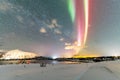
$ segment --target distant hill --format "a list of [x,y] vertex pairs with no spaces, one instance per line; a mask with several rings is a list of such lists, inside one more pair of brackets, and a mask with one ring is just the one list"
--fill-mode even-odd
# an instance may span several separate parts
[[37,54],[29,52],[25,52],[20,50],[12,50],[10,51],[9,51],[1,55],[1,59],[20,59],[29,58],[33,58],[39,55],[37,55]]

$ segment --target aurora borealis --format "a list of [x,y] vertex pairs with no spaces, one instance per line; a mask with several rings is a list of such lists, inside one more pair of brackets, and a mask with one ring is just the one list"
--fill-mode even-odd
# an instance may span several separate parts
[[[76,30],[74,30],[76,33],[76,40],[71,44],[73,45],[68,45],[64,48],[68,50],[72,50],[75,52],[71,52],[74,54],[72,55],[78,55],[76,54],[81,55],[80,52],[85,48],[86,44],[88,31],[89,21],[89,0],[68,0],[69,4],[68,5],[68,9],[70,13],[69,12],[70,15],[75,28],[74,29]],[[71,4],[71,8],[69,7]]]
[[85,10],[84,8],[85,14],[85,28],[84,41],[84,46],[86,43],[87,37],[89,24],[89,0],[84,0],[84,6]]
[[77,26],[76,30],[77,32],[76,36],[77,34],[77,40],[76,41],[78,42],[78,46],[85,46],[87,38],[88,31],[89,21],[89,0],[68,0],[68,8],[72,21],[75,25],[76,28]]
[[120,55],[120,43],[119,45],[120,37],[119,38],[120,30],[120,22],[119,24],[120,18],[120,4],[119,6],[120,1],[118,0],[0,0],[0,50],[10,50],[19,49],[25,51],[38,53],[38,54],[46,56],[59,56],[65,53],[68,53],[65,55],[69,55],[72,50],[66,50],[65,47],[71,45],[73,46],[68,48],[78,47],[76,48],[79,49],[79,46],[86,47],[78,54],[82,54],[87,53],[87,54],[92,53],[100,55]]
[[69,13],[71,17],[72,22],[74,22],[75,18],[75,4],[74,0],[68,0],[68,7]]

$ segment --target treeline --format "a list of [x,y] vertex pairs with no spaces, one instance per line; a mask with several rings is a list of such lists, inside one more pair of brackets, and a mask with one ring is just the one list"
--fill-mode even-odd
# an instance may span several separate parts
[[51,60],[62,61],[66,61],[79,62],[95,62],[108,61],[112,61],[120,59],[120,56],[105,56],[97,57],[93,57],[79,58],[59,58],[53,59],[50,57],[36,56],[38,57],[31,58],[17,59],[0,59],[0,61],[8,61],[21,60],[33,60],[37,61],[42,60]]
[[97,62],[106,61],[110,61],[119,60],[120,58],[120,56],[102,56],[98,57],[93,57],[79,58],[58,58],[55,60],[60,61],[68,61],[81,62]]

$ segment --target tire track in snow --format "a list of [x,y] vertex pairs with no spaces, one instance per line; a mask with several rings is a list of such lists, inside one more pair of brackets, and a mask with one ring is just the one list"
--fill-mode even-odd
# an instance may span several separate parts
[[85,74],[78,80],[120,80],[118,78],[114,73],[114,72],[105,66],[96,65],[91,67],[85,72]]

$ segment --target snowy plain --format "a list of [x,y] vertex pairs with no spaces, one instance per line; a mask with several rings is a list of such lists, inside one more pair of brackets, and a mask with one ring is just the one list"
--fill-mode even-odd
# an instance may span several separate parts
[[47,66],[45,67],[40,67],[40,64],[18,64],[4,65],[0,65],[0,80],[120,80],[120,61],[112,61],[108,62],[92,63],[70,64],[65,64],[67,63],[57,64],[51,65],[53,64],[47,64]]

